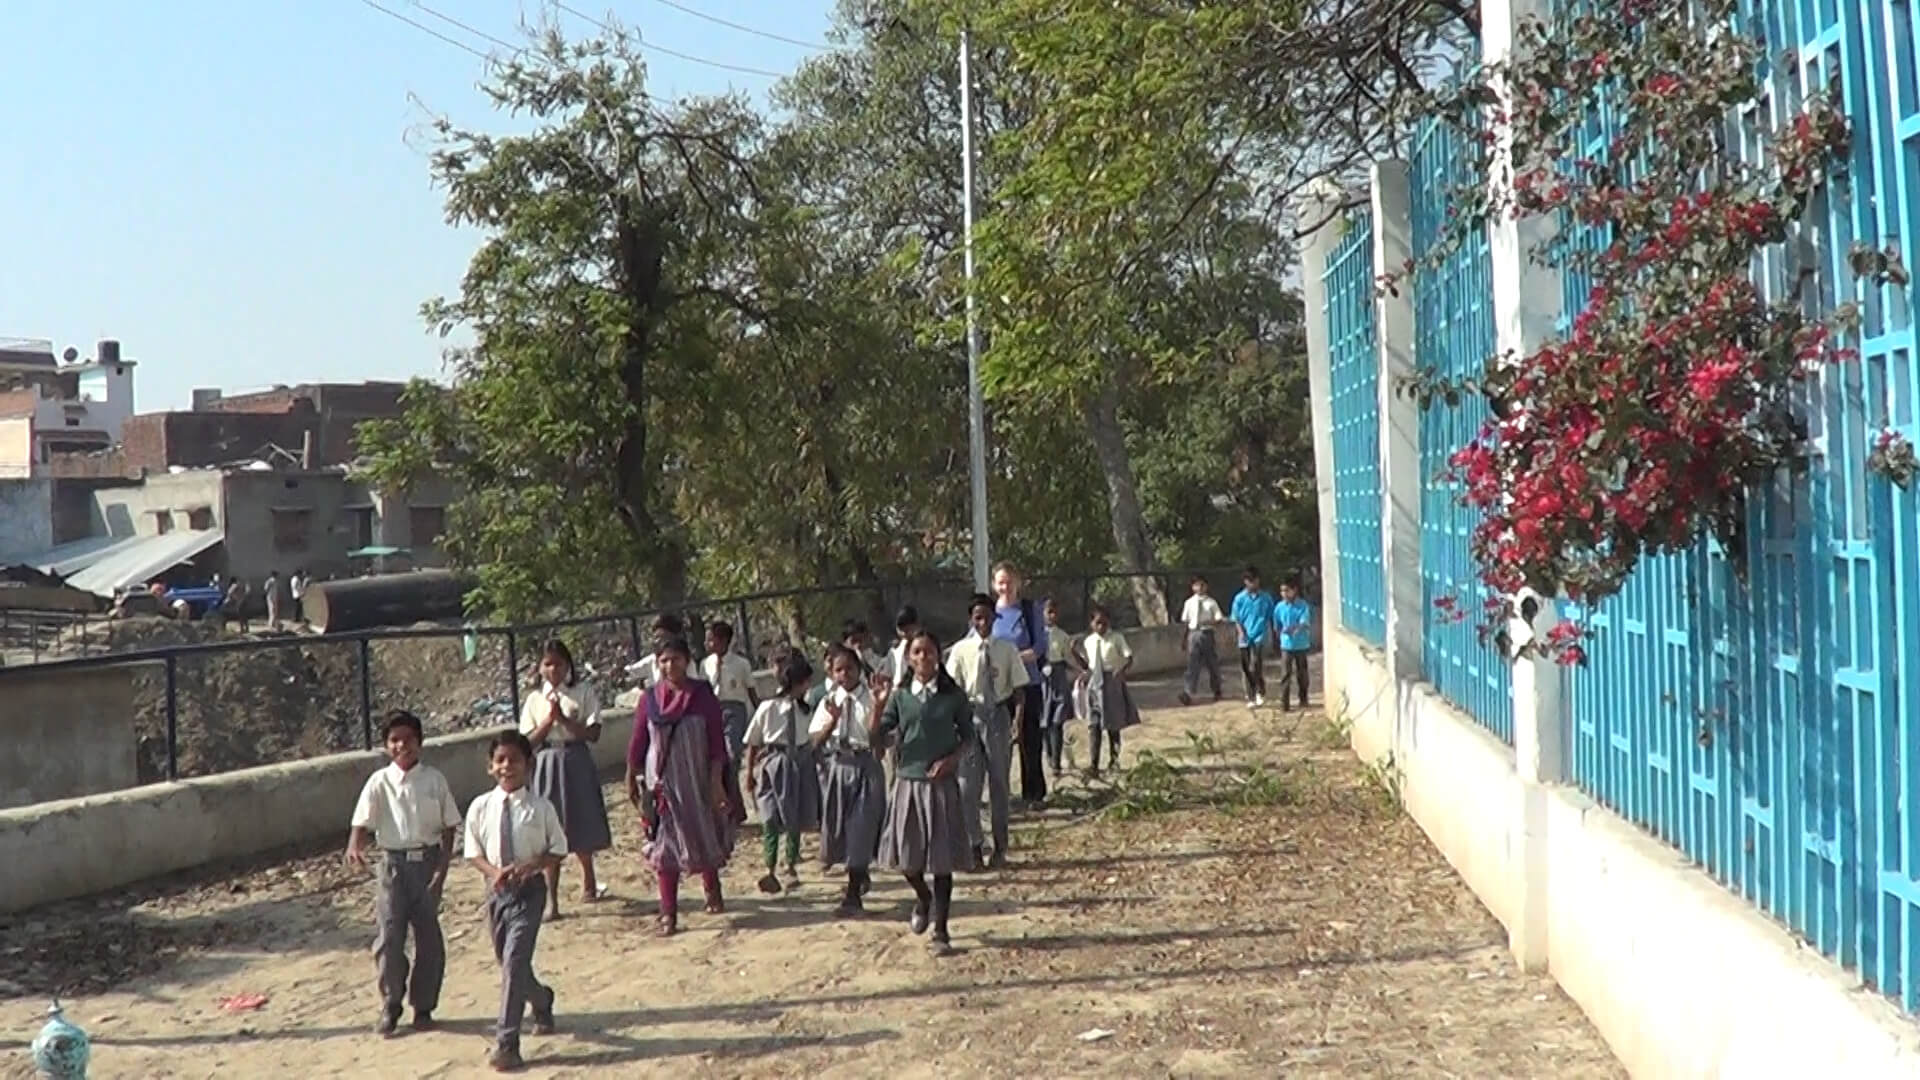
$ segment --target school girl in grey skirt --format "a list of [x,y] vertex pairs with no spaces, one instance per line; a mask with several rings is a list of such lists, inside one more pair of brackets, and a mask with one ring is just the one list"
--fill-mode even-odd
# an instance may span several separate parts
[[786,889],[797,888],[800,884],[797,867],[801,834],[819,829],[821,800],[820,778],[812,744],[807,735],[811,714],[804,701],[814,674],[806,659],[790,654],[780,674],[778,695],[761,705],[750,722],[745,737],[749,794],[755,796],[762,826],[766,873],[758,884],[763,893],[778,894],[783,886],[775,871],[783,840],[785,848]]
[[[551,639],[544,646],[540,663],[541,687],[524,702],[518,728],[535,748],[532,789],[556,808],[566,832],[569,851],[577,857],[583,876],[583,902],[594,903],[604,896],[597,883],[594,854],[611,847],[610,826],[592,746],[601,734],[600,704],[591,685],[580,681],[570,652],[563,642]],[[559,864],[547,871],[547,921],[561,919],[559,900]]]
[[[826,659],[831,687],[815,710],[808,734],[826,762],[821,831],[821,863],[827,869],[844,862],[847,868],[847,886],[836,915],[855,917],[863,911],[862,898],[870,887],[869,871],[885,816],[887,793],[885,774],[869,730],[877,709],[884,708],[891,686],[885,675],[872,676],[857,654],[847,646],[831,646]],[[873,680],[871,686],[863,684],[863,677]]]
[[970,864],[971,854],[962,818],[962,798],[956,774],[962,750],[973,738],[972,702],[940,664],[940,642],[924,630],[911,639],[907,653],[910,677],[870,722],[869,731],[874,742],[889,740],[898,748],[898,770],[876,860],[881,867],[901,872],[916,896],[908,926],[916,936],[932,927],[931,949],[936,956],[951,955],[949,920],[954,870]]

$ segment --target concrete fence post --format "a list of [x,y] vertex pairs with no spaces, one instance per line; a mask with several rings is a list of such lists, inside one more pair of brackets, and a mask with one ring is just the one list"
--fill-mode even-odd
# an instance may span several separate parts
[[[1509,929],[1511,950],[1523,970],[1542,971],[1549,965],[1547,787],[1565,780],[1566,741],[1563,699],[1564,674],[1554,661],[1532,658],[1516,661],[1512,678],[1515,766],[1519,780],[1524,886],[1518,913]],[[1489,235],[1496,348],[1504,362],[1530,354],[1557,335],[1561,311],[1561,291],[1557,271],[1534,261],[1530,254],[1552,238],[1556,224],[1544,215],[1518,221],[1500,214],[1489,223]],[[1503,63],[1514,54],[1516,28],[1522,19],[1549,15],[1546,0],[1488,0],[1481,7],[1483,59],[1489,66]],[[1496,124],[1491,184],[1504,186],[1511,181],[1511,129]],[[1554,603],[1521,596],[1520,602],[1537,604],[1540,613],[1530,621],[1515,619],[1511,632],[1517,646],[1555,619]]]
[[1327,625],[1337,625],[1342,604],[1332,444],[1333,422],[1329,332],[1324,274],[1330,257],[1341,236],[1344,217],[1336,212],[1347,197],[1340,187],[1330,181],[1319,181],[1304,193],[1301,221],[1319,226],[1305,239],[1302,256],[1303,303],[1308,360],[1311,429],[1314,452],[1321,566],[1331,569],[1321,575],[1321,607],[1327,618]]
[[1382,563],[1387,583],[1386,628],[1386,662],[1393,689],[1397,732],[1404,699],[1413,684],[1423,677],[1424,610],[1421,556],[1421,497],[1425,479],[1420,473],[1419,406],[1415,399],[1401,391],[1401,382],[1416,372],[1414,299],[1410,277],[1403,271],[1412,259],[1411,208],[1408,167],[1403,161],[1384,161],[1373,166],[1371,184],[1374,231],[1373,259],[1377,274],[1391,276],[1393,287],[1377,291],[1375,320],[1378,367],[1379,466],[1385,500],[1382,518]]

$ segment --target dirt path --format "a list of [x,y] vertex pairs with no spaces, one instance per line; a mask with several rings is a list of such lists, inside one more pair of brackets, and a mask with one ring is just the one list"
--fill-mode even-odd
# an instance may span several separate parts
[[[1322,721],[1224,706],[1178,709],[1166,683],[1141,687],[1148,722],[1130,734],[1128,764],[1152,747],[1182,771],[1137,766],[1123,807],[1113,791],[1073,782],[1064,807],[1020,824],[1013,869],[959,880],[953,928],[960,956],[937,962],[905,930],[906,888],[879,880],[865,921],[832,920],[835,887],[814,873],[798,896],[764,899],[753,892],[752,835],[728,875],[730,914],[700,915],[691,886],[683,902],[683,936],[663,943],[650,938],[651,882],[638,868],[632,822],[620,814],[615,855],[603,865],[615,898],[542,930],[537,967],[559,994],[561,1033],[525,1039],[533,1076],[1060,1076],[1618,1077],[1625,1075],[1574,1006],[1546,979],[1516,973],[1494,922]],[[0,923],[2,1067],[26,1077],[25,1051],[50,991],[67,992],[69,1015],[95,1036],[94,1077],[461,1077],[482,1075],[497,982],[479,917],[477,876],[458,872],[444,914],[451,957],[441,1033],[373,1038],[368,884],[327,855],[216,875]],[[263,1009],[223,1013],[219,999],[244,992],[269,996]],[[1215,753],[1195,753],[1188,732],[1205,733]],[[1217,808],[1228,791],[1255,805]],[[1250,762],[1280,763],[1248,775]]]

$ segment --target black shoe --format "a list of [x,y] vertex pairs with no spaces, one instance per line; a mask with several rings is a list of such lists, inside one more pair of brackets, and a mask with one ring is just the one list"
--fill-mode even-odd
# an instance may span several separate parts
[[430,1010],[415,1009],[413,1017],[411,1027],[415,1032],[424,1032],[434,1030],[437,1025]]
[[782,892],[782,888],[779,878],[771,871],[770,871],[759,880],[758,885],[760,892],[770,895],[776,895]]
[[1004,850],[996,849],[990,857],[987,863],[988,870],[1004,870],[1008,864],[1008,857]]
[[910,916],[909,924],[911,932],[915,935],[919,935],[925,932],[929,925],[929,913],[926,905],[916,901]]
[[550,993],[547,1003],[544,1008],[536,1007],[532,1009],[532,1017],[531,1030],[534,1035],[552,1035],[556,1029],[556,1022],[554,1012],[556,1001],[555,996]]
[[1185,692],[1181,692],[1178,696],[1178,700],[1182,706],[1192,706],[1192,701],[1191,696]]
[[944,932],[938,932],[929,941],[929,952],[936,958],[945,958],[953,955],[953,949],[949,939]]
[[835,916],[839,918],[856,918],[864,914],[864,906],[857,891],[850,891],[843,899],[834,912]]
[[392,1005],[385,1008],[376,1030],[378,1034],[384,1037],[390,1037],[396,1034],[398,1026],[403,1010],[400,1005]]
[[489,1054],[488,1065],[497,1072],[517,1072],[525,1069],[525,1063],[517,1046],[498,1046]]

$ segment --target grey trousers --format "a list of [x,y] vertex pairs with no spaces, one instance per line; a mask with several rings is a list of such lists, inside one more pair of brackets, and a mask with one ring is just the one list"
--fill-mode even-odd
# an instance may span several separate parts
[[970,847],[984,847],[980,805],[983,787],[989,798],[994,849],[1002,853],[1008,849],[1012,737],[1010,716],[1004,703],[983,716],[976,710],[979,737],[967,748],[961,760],[959,777],[964,808],[963,817]]
[[490,892],[485,906],[495,954],[501,968],[501,999],[497,1027],[498,1046],[518,1048],[521,1023],[529,1004],[536,1013],[551,1013],[555,996],[553,990],[537,981],[533,967],[533,957],[546,901],[546,885],[543,878],[537,878],[514,890]]
[[[431,879],[443,860],[440,848],[436,846],[416,852],[384,852],[377,877],[376,934],[373,952],[383,1004],[389,1009],[398,1010],[404,998],[417,1011],[431,1012],[436,1009],[445,974],[445,946],[438,918],[439,899],[430,888]],[[414,939],[416,957],[410,969],[406,948],[410,929]]]
[[1189,631],[1184,683],[1184,690],[1190,697],[1198,693],[1202,672],[1207,675],[1212,696],[1221,698],[1223,689],[1220,665],[1214,631],[1210,629]]

